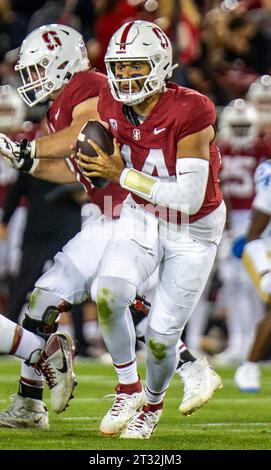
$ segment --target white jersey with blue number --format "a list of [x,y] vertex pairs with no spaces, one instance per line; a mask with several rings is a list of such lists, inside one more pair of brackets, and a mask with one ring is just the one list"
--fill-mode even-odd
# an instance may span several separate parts
[[[259,165],[255,173],[255,183],[256,195],[253,201],[252,207],[255,209],[260,211],[271,216],[271,160],[266,160]],[[262,236],[268,244],[268,249],[271,249],[271,221],[264,231]]]

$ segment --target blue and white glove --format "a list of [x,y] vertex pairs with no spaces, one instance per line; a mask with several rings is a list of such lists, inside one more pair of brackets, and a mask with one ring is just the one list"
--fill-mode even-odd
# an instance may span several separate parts
[[231,250],[232,255],[237,258],[241,258],[244,250],[244,248],[247,242],[247,239],[245,235],[241,235],[233,240]]
[[35,140],[31,142],[24,138],[21,142],[15,142],[8,137],[4,134],[0,133],[0,155],[2,155],[9,166],[15,169],[29,173],[33,173],[34,170],[38,163],[38,159],[35,159],[36,153],[36,145]]

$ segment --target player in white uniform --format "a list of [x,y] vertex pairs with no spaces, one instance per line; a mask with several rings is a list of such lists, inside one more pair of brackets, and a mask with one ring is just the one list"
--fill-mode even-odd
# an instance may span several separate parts
[[222,169],[220,173],[223,195],[226,201],[228,210],[227,223],[227,231],[224,232],[225,238],[221,245],[221,258],[218,257],[218,270],[222,285],[220,292],[220,301],[227,311],[227,319],[228,339],[227,348],[215,358],[217,364],[237,363],[245,359],[253,341],[256,325],[263,313],[263,304],[253,288],[251,281],[239,258],[233,257],[231,241],[245,235],[250,221],[250,211],[252,202],[255,195],[254,180],[254,173],[259,163],[270,156],[270,149],[260,134],[260,128],[259,115],[254,107],[248,102],[241,99],[237,99],[228,104],[221,114],[219,124],[219,145],[222,157]]
[[241,391],[245,391],[256,392],[260,390],[260,373],[258,363],[264,357],[264,353],[271,343],[271,263],[270,259],[271,243],[271,160],[267,160],[259,165],[255,173],[255,177],[256,195],[252,204],[252,218],[247,233],[247,243],[245,244],[242,258],[245,266],[255,286],[259,296],[265,303],[266,310],[265,315],[258,325],[254,342],[246,362],[239,367],[235,373],[234,382]]
[[[22,44],[19,63],[17,69],[22,71],[25,83],[18,91],[29,106],[33,106],[41,100],[50,97],[53,102],[47,114],[48,127],[51,135],[27,144],[23,156],[21,146],[2,135],[0,140],[1,152],[12,161],[17,168],[29,171],[35,176],[57,182],[76,182],[78,177],[84,185],[95,205],[90,206],[97,218],[96,222],[91,216],[82,231],[64,247],[62,252],[56,256],[53,268],[38,280],[30,300],[29,311],[24,322],[30,329],[39,330],[47,329],[49,322],[51,327],[57,328],[57,316],[67,307],[67,303],[83,302],[90,294],[90,289],[97,273],[99,262],[117,221],[112,219],[112,213],[104,216],[104,197],[110,198],[113,209],[125,199],[127,192],[118,185],[112,184],[103,189],[93,189],[87,179],[71,171],[63,158],[69,154],[69,147],[75,140],[84,121],[97,118],[97,99],[100,89],[108,82],[105,76],[89,70],[82,38],[77,32],[68,27],[60,25],[49,25],[38,29],[31,33]],[[193,357],[189,355],[185,361],[185,367],[179,371],[185,383],[185,394],[181,409],[182,413],[189,414],[207,401],[221,382],[219,377],[205,364],[199,361],[189,362]],[[31,397],[41,401],[43,384],[41,378],[36,376],[32,369],[23,363],[20,385],[20,396]],[[17,409],[18,427],[22,423],[29,426],[35,426],[35,419],[26,413],[20,414]],[[10,415],[4,412],[0,414],[0,423],[9,425]],[[193,370],[197,375],[197,381],[193,380]],[[48,160],[52,155],[58,159]],[[49,417],[45,411],[47,423]],[[15,427],[15,416],[12,423]],[[100,208],[97,214],[97,204]]]
[[[225,209],[218,183],[219,154],[214,141],[215,132],[213,127],[215,120],[214,106],[208,98],[191,90],[167,83],[172,74],[172,53],[170,41],[162,31],[154,24],[142,21],[125,23],[114,35],[109,44],[105,59],[110,85],[101,91],[98,107],[101,119],[108,124],[116,140],[114,154],[109,156],[91,141],[100,158],[87,157],[78,151],[79,165],[86,176],[101,176],[116,182],[131,192],[124,204],[118,224],[118,230],[108,244],[100,266],[97,289],[97,304],[103,336],[112,358],[119,380],[115,402],[102,421],[100,427],[101,432],[108,435],[120,433],[122,438],[150,438],[162,413],[163,399],[176,365],[178,339],[203,290],[211,270],[225,222]],[[144,394],[137,372],[134,349],[135,334],[126,310],[137,289],[155,270],[160,263],[159,281],[149,317],[146,334],[147,356],[147,382]]]

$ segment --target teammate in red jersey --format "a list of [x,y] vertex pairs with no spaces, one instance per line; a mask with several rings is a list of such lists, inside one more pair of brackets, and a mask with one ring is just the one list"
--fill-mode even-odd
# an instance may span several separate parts
[[[179,337],[203,290],[212,267],[225,223],[225,207],[219,187],[218,174],[220,163],[219,154],[214,141],[215,112],[213,103],[206,97],[192,90],[168,83],[173,71],[171,43],[163,31],[154,24],[142,20],[124,24],[111,38],[105,59],[110,84],[101,91],[98,107],[101,120],[107,124],[115,138],[114,154],[109,156],[90,140],[99,157],[92,158],[77,152],[78,163],[87,177],[101,176],[118,183],[130,192],[123,206],[118,225],[119,233],[114,233],[106,248],[99,270],[97,290],[97,302],[103,336],[112,358],[119,380],[115,402],[101,422],[100,429],[103,434],[110,435],[121,433],[120,438],[149,439],[157,425],[162,412],[163,398],[176,367],[177,345]],[[134,351],[135,334],[127,315],[127,307],[135,295],[137,287],[149,277],[160,263],[160,268],[158,285],[148,320],[146,335],[147,353],[147,378],[145,394],[138,376]]]
[[[71,172],[64,158],[70,153],[70,147],[74,142],[83,124],[89,119],[97,116],[96,110],[99,91],[106,82],[106,76],[90,70],[84,43],[80,34],[71,28],[60,25],[48,25],[33,31],[22,44],[16,69],[22,74],[23,86],[17,90],[29,107],[50,98],[53,102],[47,114],[47,120],[49,135],[30,141],[24,140],[19,144],[1,133],[0,139],[1,153],[10,160],[11,165],[16,168],[55,182],[77,182],[76,175]],[[49,271],[48,284],[44,290],[43,282],[34,291],[31,298],[29,311],[24,320],[24,328],[39,334],[50,334],[57,328],[56,319],[67,304],[63,300],[68,300],[64,292],[55,286],[61,280],[62,286],[67,286],[67,291],[81,298],[82,292],[86,293],[86,280],[90,277],[91,273],[83,277],[66,254],[59,253],[60,260],[55,260],[55,275]],[[2,425],[16,427],[35,426],[39,422],[44,428],[48,427],[48,413],[42,401],[43,381],[42,376],[36,374],[34,369],[23,362],[20,384],[19,394],[14,397],[11,407],[1,413],[0,420]],[[69,270],[67,266],[72,266],[74,273]],[[73,286],[69,285],[75,275]],[[52,155],[56,159],[48,160]],[[41,159],[34,159],[37,154]],[[40,401],[40,407],[35,405]],[[60,402],[59,409],[63,408]],[[77,245],[77,251],[81,251]]]
[[[95,189],[81,173],[71,173],[69,166],[76,170],[76,162],[68,161],[59,158],[69,155],[69,148],[84,121],[98,116],[96,107],[100,88],[107,83],[107,77],[87,69],[84,46],[81,36],[70,28],[60,25],[48,25],[36,30],[28,36],[21,47],[19,63],[16,68],[22,72],[24,84],[18,91],[30,107],[44,99],[50,98],[53,102],[47,114],[47,122],[50,135],[39,139],[34,142],[24,142],[24,147],[2,134],[0,140],[2,154],[9,157],[15,167],[31,173],[35,176],[57,182],[75,182],[78,178],[84,185],[93,203],[90,208],[88,222],[83,230],[56,256],[53,268],[38,280],[30,300],[29,311],[23,324],[30,329],[42,331],[48,328],[48,323],[54,323],[53,328],[57,328],[56,318],[71,303],[81,302],[89,296],[91,284],[97,272],[100,259],[115,226],[114,217],[118,215],[120,207],[128,192],[117,184],[112,183],[103,189]],[[189,414],[207,402],[213,392],[220,385],[220,379],[208,365],[197,360],[182,345],[179,366],[185,386],[185,395],[181,412]],[[19,395],[15,396],[11,409],[0,413],[0,422],[3,426],[24,427],[35,427],[37,422],[35,403],[42,402],[43,381],[27,365],[23,363]],[[40,406],[43,411],[43,417],[39,422],[44,427],[48,427],[48,412]],[[192,378],[194,368],[202,379],[195,384]],[[139,324],[142,336],[144,319]],[[27,408],[20,398],[27,398]],[[211,388],[205,386],[206,382],[212,382]],[[35,155],[41,158],[35,160]]]

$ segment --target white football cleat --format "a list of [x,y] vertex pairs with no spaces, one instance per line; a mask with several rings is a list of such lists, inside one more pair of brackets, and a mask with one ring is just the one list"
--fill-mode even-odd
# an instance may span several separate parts
[[190,415],[209,401],[216,390],[223,387],[222,381],[220,377],[212,368],[208,363],[206,359],[198,359],[195,361],[186,363],[177,371],[184,383],[184,396],[182,402],[179,407],[179,411],[184,415]]
[[0,427],[19,428],[29,428],[48,429],[49,427],[48,412],[43,401],[21,396],[22,395],[16,394],[11,397],[12,402],[8,408],[0,413]]
[[114,435],[118,434],[126,427],[128,423],[133,417],[143,406],[145,402],[145,393],[143,389],[141,392],[137,392],[130,395],[125,393],[120,393],[111,396],[114,397],[114,403],[113,405],[101,421],[100,428],[101,433],[105,435]]
[[73,368],[75,349],[74,341],[68,333],[62,332],[64,333],[56,333],[52,334],[42,350],[40,354],[40,358],[34,367],[43,374],[51,392],[51,405],[53,410],[57,413],[62,413],[68,405],[69,400],[72,398],[72,393],[74,388],[77,383]]
[[246,362],[240,366],[239,366],[235,373],[234,378],[234,382],[238,389],[243,392],[248,392],[255,393],[259,392],[261,387],[260,384],[260,372],[258,364],[250,362]]
[[221,367],[233,365],[237,366],[241,362],[245,359],[244,352],[242,352],[229,348],[228,348],[218,354],[214,355],[213,355],[211,360],[213,365],[216,366]]
[[120,435],[120,438],[127,439],[149,439],[152,435],[157,425],[162,414],[162,409],[153,412],[148,410],[148,406],[145,406],[142,411],[137,413],[132,419],[127,426]]

